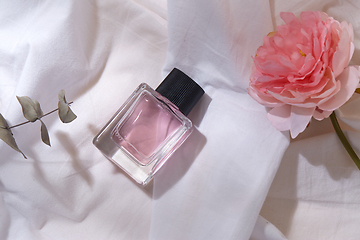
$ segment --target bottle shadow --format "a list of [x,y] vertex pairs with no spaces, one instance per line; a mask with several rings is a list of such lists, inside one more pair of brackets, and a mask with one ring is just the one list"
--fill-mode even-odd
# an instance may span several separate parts
[[[155,174],[154,179],[158,179],[156,185],[154,180],[150,181],[146,186],[141,186],[127,174],[113,163],[114,169],[114,173],[119,173],[123,175],[133,182],[133,183],[141,188],[149,197],[153,198],[153,190],[155,185],[157,189],[161,189],[161,191],[157,191],[161,196],[183,177],[205,145],[206,143],[206,139],[204,135],[200,133],[196,127],[199,126],[206,112],[211,101],[211,98],[206,94],[204,94],[197,104],[189,114],[188,116],[191,120],[194,126],[192,133],[188,138],[167,161],[161,169]],[[96,127],[90,124],[88,127],[91,132],[95,134],[99,131]]]
[[193,163],[205,145],[207,140],[205,136],[199,132],[195,127],[193,132],[184,144],[172,155],[164,166],[159,171],[154,178],[153,182],[156,189],[156,195],[152,195],[154,199],[158,199],[176,184],[186,173],[190,168]]
[[[186,173],[190,168],[193,163],[207,142],[206,138],[195,126],[192,133],[189,137],[183,144],[169,159],[163,167],[159,171],[154,178],[153,182],[154,187],[156,187],[156,195],[153,195],[154,200],[159,198],[176,184]],[[204,116],[212,100],[208,94],[204,94],[198,103],[190,113],[188,117],[193,121],[193,125],[198,127],[201,123]]]

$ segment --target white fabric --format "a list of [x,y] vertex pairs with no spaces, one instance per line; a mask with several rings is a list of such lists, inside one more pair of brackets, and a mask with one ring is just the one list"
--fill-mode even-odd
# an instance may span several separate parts
[[[200,103],[200,108],[207,111],[194,111],[190,118],[201,119],[197,131],[187,143],[171,160],[159,174],[154,183],[154,198],[150,239],[249,239],[269,185],[278,167],[279,161],[288,143],[288,138],[274,129],[266,118],[265,109],[250,98],[246,91],[251,70],[251,56],[262,41],[262,37],[272,30],[270,13],[268,5],[255,2],[248,3],[236,1],[227,3],[207,0],[199,1],[189,0],[168,4],[169,45],[165,73],[177,66],[199,82],[204,88],[208,96]],[[236,22],[244,22],[249,11],[257,19],[254,25],[259,27],[255,30],[252,24],[237,25]],[[255,3],[262,8],[249,8]],[[254,38],[246,38],[247,34]],[[193,151],[196,155],[190,155]]]
[[265,240],[263,239],[270,240],[286,240],[286,238],[275,226],[265,219],[263,217],[259,216],[257,220],[251,236],[249,240]]
[[[57,107],[57,93],[65,88],[67,100],[75,102],[70,106],[79,117],[70,124],[62,124],[55,113],[43,119],[48,128],[52,147],[45,146],[40,139],[40,123],[36,122],[12,129],[18,144],[28,159],[0,141],[0,239],[175,239],[250,239],[255,240],[312,239],[357,239],[360,219],[358,208],[360,196],[357,190],[360,174],[347,155],[329,126],[329,122],[315,123],[288,148],[289,136],[274,129],[266,118],[266,109],[250,98],[246,92],[253,54],[265,35],[281,23],[278,12],[287,11],[322,10],[340,20],[346,20],[354,25],[356,50],[353,63],[360,64],[360,30],[359,4],[356,0],[327,2],[321,1],[227,1],[205,0],[192,1],[138,0],[85,0],[21,1],[0,1],[0,112],[12,126],[25,120],[15,96],[28,96],[39,101],[45,113]],[[173,67],[178,67],[198,82],[207,92],[189,116],[197,127],[192,135],[159,172],[152,183],[144,188],[140,187],[118,168],[108,161],[92,144],[92,139],[139,84],[144,81],[155,88]],[[348,133],[353,146],[360,141],[360,134],[350,127]]]

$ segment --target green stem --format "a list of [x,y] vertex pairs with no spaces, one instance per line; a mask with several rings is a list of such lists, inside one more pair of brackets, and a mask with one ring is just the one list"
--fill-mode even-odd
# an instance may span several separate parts
[[338,122],[334,111],[332,114],[330,116],[331,121],[334,128],[340,140],[348,153],[360,171],[360,160],[356,153],[355,152],[346,138]]

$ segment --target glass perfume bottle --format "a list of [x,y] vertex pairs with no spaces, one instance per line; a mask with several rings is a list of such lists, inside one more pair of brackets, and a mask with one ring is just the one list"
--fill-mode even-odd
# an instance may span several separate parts
[[151,181],[154,175],[163,165],[167,160],[181,145],[192,132],[192,122],[186,116],[195,105],[204,93],[203,89],[194,81],[180,70],[174,68],[158,87],[154,90],[145,83],[140,84],[123,105],[99,133],[93,138],[93,143],[105,156],[128,174],[139,184],[145,185]]

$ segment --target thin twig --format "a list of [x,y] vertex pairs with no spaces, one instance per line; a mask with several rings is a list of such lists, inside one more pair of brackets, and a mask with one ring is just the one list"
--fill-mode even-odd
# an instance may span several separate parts
[[346,138],[338,122],[334,111],[330,116],[331,121],[334,128],[340,140],[348,153],[360,171],[360,160],[356,153],[355,152]]
[[[39,118],[37,119],[40,119],[53,113],[59,110],[59,108],[57,108],[43,115]],[[9,129],[21,126],[31,122],[32,121],[25,121],[25,122],[12,126],[9,127]],[[68,105],[70,105],[74,102],[69,102]],[[36,118],[35,122],[37,120]]]
[[30,121],[27,121],[13,126],[10,126],[9,129],[13,128],[18,127],[25,124],[30,123]]

